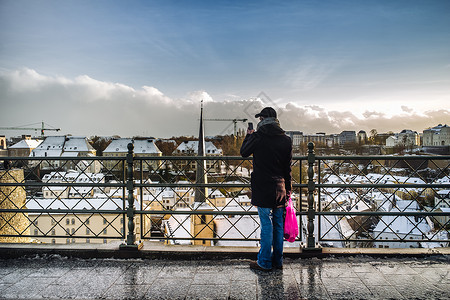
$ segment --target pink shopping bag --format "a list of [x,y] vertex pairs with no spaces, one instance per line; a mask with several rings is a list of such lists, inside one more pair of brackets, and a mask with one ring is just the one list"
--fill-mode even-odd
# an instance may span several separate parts
[[293,206],[291,198],[290,197],[288,204],[286,208],[286,212],[284,228],[284,238],[289,242],[294,242],[299,233],[298,224],[298,223],[295,210]]

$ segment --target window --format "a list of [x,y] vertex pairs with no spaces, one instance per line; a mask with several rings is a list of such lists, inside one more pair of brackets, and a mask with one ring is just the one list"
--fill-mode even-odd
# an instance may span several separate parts
[[123,220],[124,221],[122,217],[120,220],[120,224],[123,224]]
[[103,235],[104,233],[106,236],[107,232],[107,228],[106,227],[103,231]]
[[90,219],[88,219],[90,218],[86,219],[85,224],[89,225],[90,223]]
[[75,220],[76,219],[72,218],[71,223],[73,225],[75,225]]
[[67,217],[66,221],[66,225],[69,225],[70,223],[70,221]]
[[107,243],[107,239],[103,239],[103,243],[106,244]]
[[70,244],[70,239],[66,239],[66,244]]
[[70,233],[70,229],[68,228],[66,228],[66,235],[69,235]]
[[86,230],[86,235],[89,235],[90,233],[90,229],[88,227]]
[[107,221],[104,217],[103,219],[103,224],[106,225],[107,223]]
[[36,218],[33,222],[33,223],[36,227],[38,225],[38,221]]
[[52,244],[56,244],[56,240],[54,239],[51,240]]
[[55,223],[56,223],[54,219],[51,219],[51,225],[55,225]]
[[55,235],[56,233],[55,229],[52,229],[51,234],[51,235]]
[[205,215],[201,215],[200,217],[201,221],[201,224],[206,224],[206,216]]
[[86,240],[86,243],[90,243],[90,239],[88,237]]
[[75,232],[75,228],[72,228],[72,236]]
[[34,229],[34,235],[38,235],[38,229]]

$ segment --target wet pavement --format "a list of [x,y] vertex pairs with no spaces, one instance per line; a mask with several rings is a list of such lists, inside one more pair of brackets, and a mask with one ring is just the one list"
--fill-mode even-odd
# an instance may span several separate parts
[[248,260],[238,259],[223,260],[117,259],[90,259],[68,258],[57,255],[47,255],[30,258],[20,258],[0,259],[0,299],[450,299],[449,257],[443,256],[420,258],[376,258],[363,256],[338,258],[285,259],[284,269],[270,272],[252,271],[248,266]]

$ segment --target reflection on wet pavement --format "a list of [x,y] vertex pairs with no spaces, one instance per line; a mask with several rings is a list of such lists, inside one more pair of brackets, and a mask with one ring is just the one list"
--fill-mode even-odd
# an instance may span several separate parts
[[57,255],[51,256],[15,259],[0,259],[0,299],[178,299],[450,299],[450,282],[448,258],[444,256],[421,258],[385,259],[366,257],[315,259],[285,259],[284,269],[270,272],[262,272],[249,269],[247,260],[169,260],[131,259],[84,259],[66,258]]

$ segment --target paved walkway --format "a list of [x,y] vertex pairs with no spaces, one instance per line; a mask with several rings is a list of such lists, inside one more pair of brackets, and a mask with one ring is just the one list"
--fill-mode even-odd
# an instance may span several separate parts
[[382,258],[361,257],[312,259],[285,259],[285,266],[283,270],[268,272],[253,271],[248,268],[248,261],[236,259],[226,260],[201,260],[93,259],[65,258],[58,255],[51,255],[42,257],[7,259],[0,259],[0,299],[201,299],[450,299],[449,259],[445,256],[422,258]]

